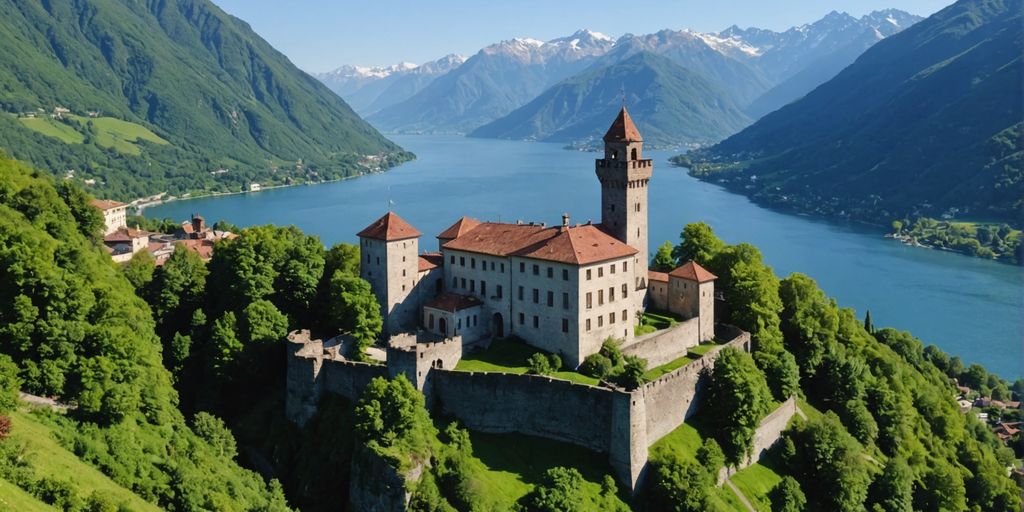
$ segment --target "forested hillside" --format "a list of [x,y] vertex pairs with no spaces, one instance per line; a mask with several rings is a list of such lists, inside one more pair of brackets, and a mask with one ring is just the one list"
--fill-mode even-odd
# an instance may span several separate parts
[[920,215],[936,218],[945,213],[975,219],[1019,222],[1024,212],[1024,156],[1021,145],[1022,115],[1022,4],[1020,0],[961,0],[908,29],[878,43],[837,76],[799,100],[775,112],[719,144],[677,160],[698,175],[724,184],[763,202],[821,214],[889,223],[892,219]]
[[[97,195],[126,199],[167,191],[172,194],[194,191],[237,191],[250,182],[279,183],[330,179],[385,167],[410,157],[359,118],[338,96],[301,71],[239,20],[224,13],[208,0],[116,0],[31,2],[0,0],[0,42],[5,50],[0,55],[0,147],[11,155],[63,177],[71,170],[75,179],[89,183]],[[381,157],[367,161],[367,154]]]

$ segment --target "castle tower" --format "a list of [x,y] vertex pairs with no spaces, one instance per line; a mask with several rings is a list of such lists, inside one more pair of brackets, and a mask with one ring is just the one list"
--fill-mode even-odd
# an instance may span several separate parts
[[[602,210],[601,228],[612,236],[638,250],[633,266],[635,274],[637,290],[645,289],[648,275],[648,185],[653,169],[652,160],[642,158],[643,140],[624,106],[604,136],[605,148],[604,158],[596,160],[596,173],[601,184]],[[640,300],[638,307],[642,307],[643,293],[636,293]]]
[[389,335],[415,329],[418,317],[415,291],[418,275],[418,243],[421,233],[393,212],[389,212],[356,235],[360,238],[360,277],[369,282],[372,290],[380,305],[384,326],[384,334]]

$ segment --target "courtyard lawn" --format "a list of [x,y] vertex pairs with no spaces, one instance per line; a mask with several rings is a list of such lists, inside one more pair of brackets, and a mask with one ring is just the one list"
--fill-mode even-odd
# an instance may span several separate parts
[[648,381],[654,380],[677,369],[697,360],[700,356],[686,355],[660,366],[651,369],[644,373],[644,379]]
[[641,317],[641,326],[648,326],[652,327],[656,330],[666,329],[680,322],[679,318],[670,313],[651,310],[646,310]]
[[[494,341],[488,349],[472,353],[462,358],[454,369],[458,371],[483,372],[496,372],[518,374],[524,374],[529,371],[528,358],[534,354],[544,352],[524,343],[505,340]],[[595,386],[599,385],[599,380],[573,371],[558,371],[549,376],[582,384]]]
[[703,356],[712,349],[721,345],[713,341],[711,342],[706,342],[691,348],[688,350],[689,354],[698,358]]

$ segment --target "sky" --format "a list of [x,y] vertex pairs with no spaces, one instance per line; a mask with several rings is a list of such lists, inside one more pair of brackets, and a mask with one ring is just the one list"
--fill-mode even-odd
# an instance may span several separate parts
[[644,34],[667,28],[717,32],[733,25],[781,30],[817,20],[833,10],[846,12],[858,17],[874,10],[896,8],[925,17],[950,4],[951,0],[522,0],[212,0],[223,10],[248,22],[257,33],[286,55],[299,67],[309,72],[321,72],[334,69],[343,64],[365,65],[388,65],[403,61],[420,64],[453,52],[469,56],[488,44],[515,37],[549,40],[586,28],[617,37],[627,33]]

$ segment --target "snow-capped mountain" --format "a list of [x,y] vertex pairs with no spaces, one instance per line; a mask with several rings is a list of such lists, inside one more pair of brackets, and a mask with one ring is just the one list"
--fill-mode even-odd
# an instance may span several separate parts
[[451,54],[436,60],[420,65],[404,62],[390,66],[372,67],[345,65],[330,72],[313,75],[319,80],[345,99],[357,112],[364,116],[404,100],[418,92],[437,77],[444,74],[461,65],[466,59],[462,55]]

